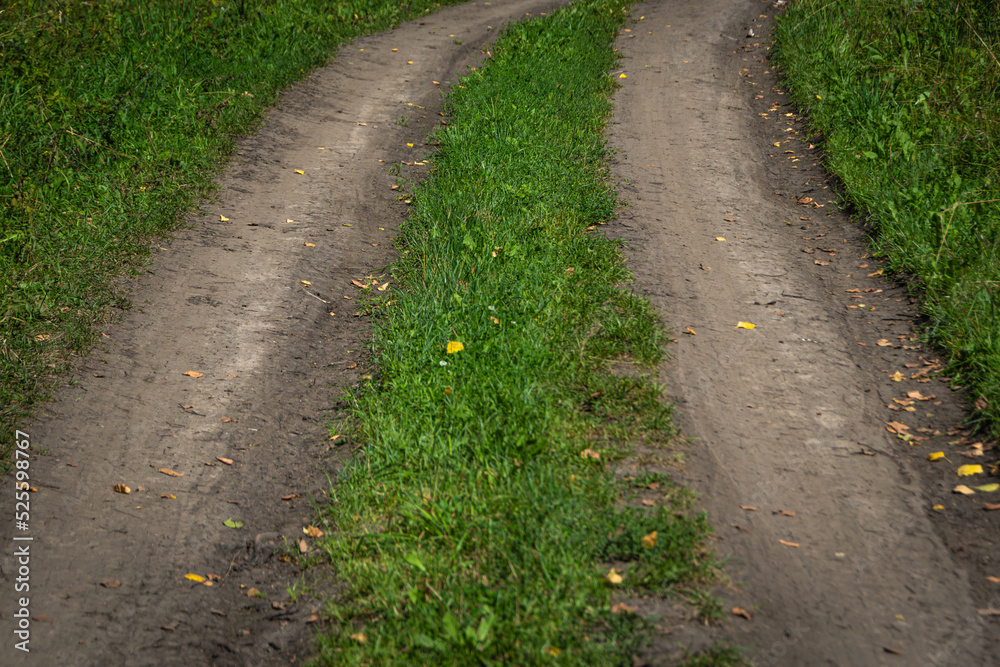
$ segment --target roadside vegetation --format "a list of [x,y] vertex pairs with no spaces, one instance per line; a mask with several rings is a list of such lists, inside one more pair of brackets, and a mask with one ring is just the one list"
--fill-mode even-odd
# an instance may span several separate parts
[[775,55],[796,103],[808,113],[809,121],[822,136],[827,167],[840,178],[846,197],[870,222],[875,250],[921,299],[927,318],[925,336],[949,352],[952,383],[970,388],[975,401],[974,422],[1000,436],[1000,11],[995,0],[928,1],[890,0],[798,0],[778,17]]
[[673,433],[669,407],[642,368],[652,369],[663,359],[661,326],[647,302],[619,286],[631,279],[614,242],[598,232],[616,208],[602,132],[615,86],[612,42],[627,13],[622,0],[582,0],[550,16],[514,25],[502,36],[485,68],[471,72],[454,86],[447,102],[450,124],[433,135],[435,168],[414,194],[389,292],[372,292],[374,378],[356,390],[350,440],[356,449],[353,463],[334,481],[329,504],[320,508],[325,537],[307,563],[332,569],[341,588],[320,612],[331,623],[319,643],[318,664],[540,664],[629,665],[642,645],[647,622],[623,601],[646,595],[668,595],[713,577],[716,563],[706,548],[707,519],[690,508],[690,495],[657,471],[615,476],[615,467],[637,446],[663,454]]
[[154,236],[175,227],[180,215],[210,188],[212,175],[231,150],[235,136],[250,129],[281,89],[324,62],[338,45],[358,35],[377,31],[455,0],[353,0],[347,3],[318,0],[176,0],[61,2],[54,0],[23,0],[6,4],[0,14],[0,323],[0,450],[10,443],[14,427],[44,395],[69,354],[86,351],[94,336],[94,327],[113,308],[128,304],[120,279],[143,264]]

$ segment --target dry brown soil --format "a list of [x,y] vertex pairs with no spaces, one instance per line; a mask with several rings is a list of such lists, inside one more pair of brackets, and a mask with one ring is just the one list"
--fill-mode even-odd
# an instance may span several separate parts
[[[964,400],[939,379],[890,381],[890,373],[914,374],[936,355],[910,339],[917,312],[903,287],[875,274],[880,264],[865,255],[864,232],[839,212],[828,179],[766,61],[771,5],[753,0],[641,3],[618,45],[625,59],[610,136],[627,205],[609,231],[630,241],[626,254],[642,290],[675,328],[678,342],[662,375],[690,442],[683,479],[697,489],[718,533],[714,547],[726,561],[730,584],[717,588],[727,613],[721,625],[701,629],[680,621],[669,601],[643,600],[644,611],[662,613],[654,643],[637,663],[670,664],[682,644],[697,649],[719,639],[743,645],[757,665],[988,665],[997,653],[997,620],[976,610],[1000,606],[993,583],[997,530],[978,500],[951,495],[961,434],[930,436],[958,423]],[[317,601],[309,595],[290,597],[287,584],[336,585],[307,578],[281,558],[285,537],[297,541],[351,447],[327,440],[326,423],[343,416],[342,392],[363,373],[368,323],[355,314],[352,280],[379,274],[391,257],[391,239],[404,211],[388,167],[400,162],[406,179],[419,179],[427,132],[440,120],[440,89],[473,62],[504,20],[550,10],[555,1],[515,0],[457,6],[343,48],[339,57],[285,94],[257,135],[243,139],[215,199],[160,251],[133,287],[134,303],[27,430],[33,444],[31,525],[31,615],[31,655],[13,650],[15,563],[10,523],[4,519],[0,663],[15,665],[294,665],[307,657]],[[894,418],[931,439],[911,447],[885,431]],[[913,389],[936,399],[915,402],[916,412],[886,408]],[[935,468],[923,458],[934,449],[948,450],[951,463]],[[219,575],[211,587],[185,579],[187,573]],[[9,479],[1,511],[13,517]],[[727,614],[738,605],[752,620]]]

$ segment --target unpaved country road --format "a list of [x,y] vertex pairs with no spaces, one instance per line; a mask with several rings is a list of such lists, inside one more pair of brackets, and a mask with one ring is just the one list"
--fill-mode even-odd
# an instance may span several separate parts
[[[307,597],[292,603],[284,586],[295,573],[273,554],[282,534],[298,540],[311,515],[308,499],[321,495],[346,454],[327,443],[326,417],[338,417],[336,399],[356,377],[367,325],[354,316],[351,281],[377,272],[386,264],[393,231],[403,212],[388,171],[393,162],[418,161],[427,151],[426,134],[440,119],[440,86],[483,59],[480,49],[505,21],[552,10],[560,2],[518,0],[456,6],[342,48],[340,57],[285,94],[258,135],[242,140],[217,197],[154,260],[135,288],[134,304],[39,418],[24,428],[40,455],[31,460],[32,499],[29,525],[30,547],[30,655],[13,648],[17,568],[12,546],[13,480],[4,480],[0,665],[229,665],[285,664],[308,650],[309,618],[317,604]],[[220,576],[211,588],[185,579],[187,573]],[[419,178],[420,167],[404,167],[403,178]],[[131,487],[129,496],[112,491],[117,483]],[[227,519],[244,522],[238,530],[223,526]],[[253,587],[266,597],[247,597]]]
[[[971,598],[968,571],[956,562],[929,522],[929,501],[912,466],[894,452],[905,445],[886,432],[887,420],[911,421],[910,413],[890,413],[885,406],[907,389],[948,395],[947,384],[887,381],[893,367],[875,342],[914,330],[904,290],[874,275],[878,264],[864,256],[863,237],[837,210],[812,151],[786,128],[798,129],[767,65],[762,16],[775,12],[768,1],[710,0],[696,3],[663,1],[638,4],[628,31],[619,40],[626,76],[616,96],[610,143],[619,151],[616,173],[625,180],[621,228],[608,231],[630,240],[629,262],[638,277],[638,285],[675,329],[674,359],[662,373],[667,392],[677,399],[682,427],[692,440],[689,474],[718,532],[717,553],[728,558],[733,588],[724,592],[726,619],[715,637],[734,636],[757,665],[994,665],[1000,658],[984,650],[984,625]],[[656,641],[662,651],[685,637],[666,635]],[[750,611],[753,621],[728,615],[734,605]],[[919,367],[920,353],[902,351]],[[753,330],[735,327],[740,321],[756,324]]]
[[[517,1],[461,5],[343,48],[339,58],[285,95],[258,135],[244,140],[214,202],[161,252],[135,286],[135,304],[27,432],[42,455],[31,460],[32,495],[30,542],[31,656],[13,650],[14,583],[18,575],[9,520],[4,518],[0,663],[47,665],[248,665],[302,662],[317,602],[307,595],[292,600],[285,587],[296,571],[276,558],[281,536],[298,537],[347,452],[326,440],[325,420],[341,416],[338,393],[357,379],[368,324],[353,315],[351,280],[380,272],[404,206],[396,201],[389,164],[420,161],[426,132],[439,121],[439,87],[481,57],[478,49],[505,19],[549,10],[556,2]],[[860,234],[831,210],[796,205],[808,186],[819,204],[831,199],[820,184],[802,185],[810,160],[801,159],[802,178],[773,154],[743,69],[764,81],[763,66],[744,37],[748,23],[771,8],[754,0],[708,0],[700,3],[654,2],[639,5],[620,44],[625,72],[610,133],[629,206],[609,229],[633,242],[627,255],[643,289],[673,325],[697,334],[681,336],[663,376],[692,442],[688,473],[717,528],[733,586],[719,594],[752,612],[753,621],[732,617],[706,634],[660,634],[645,659],[666,665],[680,643],[732,638],[760,665],[987,665],[989,659],[965,568],[956,563],[930,525],[921,480],[897,456],[859,454],[894,451],[884,428],[890,395],[872,341],[913,330],[900,291],[861,270]],[[864,298],[884,319],[854,308],[845,288],[884,290]],[[186,573],[219,575],[212,588],[183,579]],[[9,479],[0,510],[13,517]],[[419,179],[420,166],[410,166],[401,175]],[[754,331],[734,328],[740,320],[756,323]],[[129,496],[113,492],[116,483],[132,487]],[[222,526],[226,519],[244,522],[238,530]]]

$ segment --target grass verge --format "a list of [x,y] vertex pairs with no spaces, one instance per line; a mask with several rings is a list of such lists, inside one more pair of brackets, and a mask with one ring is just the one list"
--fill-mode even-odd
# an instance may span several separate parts
[[[704,515],[689,511],[689,495],[656,472],[618,480],[610,471],[634,443],[663,444],[672,436],[670,413],[657,388],[645,375],[609,373],[610,364],[651,368],[662,359],[662,334],[647,302],[615,286],[630,279],[614,242],[594,232],[613,215],[616,198],[608,180],[603,129],[615,83],[608,73],[617,60],[610,46],[627,13],[622,0],[581,0],[551,16],[513,25],[500,39],[486,68],[468,74],[446,101],[454,122],[437,134],[436,169],[415,193],[393,282],[407,286],[376,304],[374,357],[379,373],[354,396],[360,446],[354,461],[337,480],[321,519],[327,532],[312,562],[332,567],[345,588],[322,612],[332,622],[318,644],[320,664],[629,664],[643,639],[644,620],[612,604],[616,596],[669,592],[677,584],[711,577],[715,563],[703,546],[710,529]],[[651,507],[638,501],[638,490],[655,498]]]
[[210,188],[212,174],[231,150],[235,136],[250,129],[281,89],[325,61],[339,45],[358,35],[383,30],[404,19],[456,1],[356,0],[336,3],[320,0],[150,0],[140,3],[111,0],[66,3],[55,0],[23,0],[7,4],[0,13],[0,281],[0,449],[11,441],[14,427],[43,396],[69,353],[86,351],[93,339],[93,326],[113,307],[128,304],[118,279],[147,255],[151,237],[175,227],[179,214]]
[[969,386],[976,400],[973,421],[1000,437],[1000,13],[995,0],[963,0],[959,2],[891,0],[828,0],[821,3],[801,1],[791,4],[777,22],[776,59],[783,70],[794,100],[807,111],[812,125],[823,134],[827,167],[841,179],[846,197],[873,224],[875,249],[895,272],[912,277],[912,287],[920,296],[928,320],[925,330],[928,338],[948,352],[952,361],[948,370],[956,385]]

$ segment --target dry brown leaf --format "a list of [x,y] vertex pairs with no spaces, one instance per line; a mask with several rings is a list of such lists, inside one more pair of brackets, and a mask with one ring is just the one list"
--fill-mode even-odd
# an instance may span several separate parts
[[738,616],[745,618],[747,621],[751,621],[752,617],[745,609],[738,607],[733,607],[732,610],[732,614]]
[[183,474],[167,468],[159,468],[157,471],[168,476],[175,477],[179,477],[183,476]]
[[315,623],[320,621],[320,616],[318,613],[314,612],[307,618],[305,622],[311,624],[311,623]]
[[629,605],[623,602],[619,602],[612,606],[611,611],[612,614],[620,615],[623,614],[634,614],[638,612],[638,607]]
[[779,539],[780,543],[786,546],[797,548],[800,546],[798,543],[791,542]]
[[887,430],[893,433],[904,433],[910,430],[910,427],[897,421],[888,421],[887,424]]
[[216,459],[217,460],[227,465],[233,465],[233,460],[228,458],[220,457],[217,456]]
[[287,501],[302,497],[300,495],[300,494],[295,493],[293,494],[289,494],[281,497],[281,499]]
[[985,397],[980,396],[976,399],[975,404],[975,410],[983,410],[987,408],[989,404]]
[[597,460],[601,458],[600,453],[592,449],[588,448],[580,452],[581,458],[588,458]]
[[986,511],[993,511],[1000,510],[1000,503],[993,503],[985,502],[983,509]]
[[323,536],[324,532],[317,527],[311,525],[303,528],[303,533],[312,538],[318,538]]
[[120,588],[122,581],[115,579],[108,579],[101,582],[100,585],[106,588],[111,589]]
[[257,588],[253,587],[250,587],[246,592],[247,597],[256,597],[260,596],[260,592]]
[[131,494],[131,488],[123,484],[118,484],[113,487],[114,491],[121,494]]
[[172,632],[176,630],[180,625],[180,621],[174,621],[172,622],[161,626],[161,629]]
[[747,511],[757,511],[758,507],[754,506],[744,505],[740,505],[740,508]]
[[300,538],[297,543],[300,553],[304,553],[308,552],[309,548],[307,543],[304,538]]
[[188,371],[183,373],[183,375],[188,376],[194,378],[199,378],[203,376],[203,373],[202,373],[195,371]]
[[1000,584],[1000,578],[993,576],[987,576],[986,579],[991,582],[996,584]]

